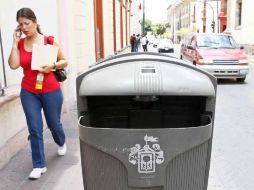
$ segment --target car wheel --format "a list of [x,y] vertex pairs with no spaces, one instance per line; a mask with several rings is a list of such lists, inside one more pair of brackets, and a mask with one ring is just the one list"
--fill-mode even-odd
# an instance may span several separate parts
[[246,77],[242,78],[237,78],[237,82],[244,82],[246,78]]
[[159,48],[158,52],[161,53],[161,50]]

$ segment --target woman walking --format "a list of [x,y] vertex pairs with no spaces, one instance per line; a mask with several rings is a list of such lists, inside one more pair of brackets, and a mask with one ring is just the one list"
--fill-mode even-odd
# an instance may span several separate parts
[[[30,143],[31,143],[33,169],[28,177],[31,179],[37,179],[41,177],[41,175],[47,171],[46,162],[44,151],[43,132],[42,109],[46,119],[47,125],[51,132],[54,140],[58,146],[57,155],[65,155],[67,150],[65,140],[65,135],[61,121],[61,110],[63,102],[63,97],[59,83],[51,70],[63,68],[67,66],[67,62],[58,44],[51,35],[48,37],[43,35],[37,22],[37,19],[33,11],[29,8],[23,8],[17,11],[16,20],[19,23],[13,35],[13,43],[8,62],[11,69],[17,69],[22,66],[24,75],[21,84],[21,89],[20,96],[23,109],[25,114],[28,127]],[[48,43],[59,47],[57,58],[57,61],[53,63],[46,63],[38,70],[31,70],[32,50],[33,44],[47,45]],[[20,37],[24,34],[24,38]]]

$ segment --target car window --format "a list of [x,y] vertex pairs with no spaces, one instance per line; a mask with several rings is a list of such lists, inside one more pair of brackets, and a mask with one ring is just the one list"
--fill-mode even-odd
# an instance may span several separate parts
[[232,37],[231,36],[223,35],[205,35],[203,36],[197,36],[197,46],[200,47],[220,48],[235,48],[235,43]]

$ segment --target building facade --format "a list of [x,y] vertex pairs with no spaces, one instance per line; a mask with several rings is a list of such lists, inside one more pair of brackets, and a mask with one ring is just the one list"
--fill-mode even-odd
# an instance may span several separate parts
[[219,15],[219,19],[220,23],[219,22],[220,26],[220,32],[224,32],[226,30],[227,24],[227,1],[229,0],[221,0],[221,7]]
[[226,14],[227,18],[226,32],[228,32],[232,34],[235,39],[237,43],[243,45],[247,54],[254,55],[254,38],[252,37],[254,33],[254,20],[252,17],[252,13],[253,1],[249,0],[227,0],[226,4],[227,6],[227,10]]
[[23,74],[21,69],[15,70],[11,70],[8,65],[8,57],[10,53],[12,45],[12,38],[13,32],[17,25],[16,18],[15,19],[17,10],[23,7],[29,7],[34,10],[42,30],[45,35],[53,35],[59,42],[69,64],[67,70],[68,74],[68,78],[61,86],[64,96],[64,103],[63,112],[68,112],[71,105],[76,99],[76,78],[79,74],[84,72],[92,65],[101,59],[114,55],[129,46],[130,26],[132,21],[137,23],[140,19],[134,20],[131,16],[131,11],[132,3],[128,0],[77,0],[73,1],[65,0],[46,0],[42,1],[24,0],[13,0],[11,1],[1,1],[0,4],[0,49],[0,122],[0,168],[19,150],[28,143],[27,138],[28,135],[25,118],[19,98],[20,85]]
[[134,34],[141,34],[141,22],[140,17],[141,19],[139,7],[140,2],[137,0],[132,0],[131,7],[131,11],[130,18],[131,22],[130,23],[130,27],[131,35]]
[[175,8],[173,4],[170,4],[167,9],[167,18],[166,27],[166,31],[167,33],[171,33],[172,35],[172,42],[175,42],[175,18],[174,13],[175,9],[174,11]]
[[[179,41],[183,32],[206,32],[210,33],[215,32],[220,32],[220,17],[219,17],[221,9],[221,0],[175,0],[168,8],[168,22],[171,27],[172,33],[174,37],[175,41]],[[174,27],[174,32],[173,30]]]

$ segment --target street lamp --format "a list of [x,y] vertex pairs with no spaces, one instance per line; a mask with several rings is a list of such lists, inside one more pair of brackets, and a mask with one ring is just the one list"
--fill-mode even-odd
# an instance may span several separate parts
[[143,21],[142,30],[142,34],[145,35],[145,0],[143,0]]

